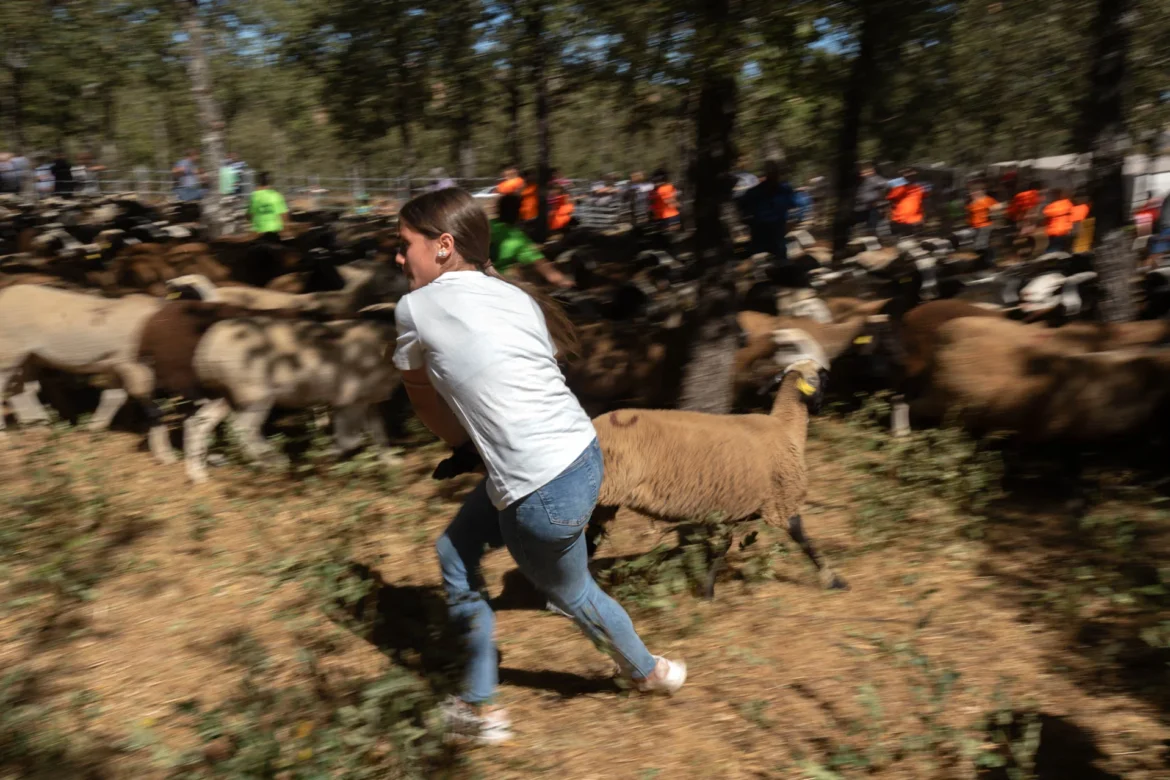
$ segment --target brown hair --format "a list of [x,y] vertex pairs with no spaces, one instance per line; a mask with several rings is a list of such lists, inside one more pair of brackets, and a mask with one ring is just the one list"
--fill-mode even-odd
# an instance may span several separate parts
[[408,202],[398,211],[399,222],[433,241],[445,233],[450,234],[460,257],[486,274],[518,287],[534,298],[543,313],[548,329],[559,355],[566,357],[578,354],[579,345],[575,328],[563,310],[550,296],[526,283],[516,282],[502,276],[493,265],[490,258],[491,227],[485,211],[468,192],[460,188],[447,188],[419,195]]

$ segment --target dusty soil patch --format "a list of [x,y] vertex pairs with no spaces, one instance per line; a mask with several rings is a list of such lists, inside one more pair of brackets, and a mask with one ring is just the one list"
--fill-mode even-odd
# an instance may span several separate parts
[[[893,461],[868,432],[838,420],[820,419],[809,446],[811,492],[805,526],[853,588],[843,593],[821,591],[807,562],[782,535],[764,527],[754,545],[735,551],[711,601],[698,600],[666,554],[639,568],[658,545],[675,546],[674,529],[622,513],[598,555],[599,575],[629,607],[651,650],[687,660],[691,681],[674,700],[649,700],[625,693],[612,679],[612,666],[566,620],[539,609],[503,551],[488,555],[486,577],[493,596],[505,593],[498,615],[503,703],[510,709],[518,737],[509,746],[446,755],[423,737],[435,698],[451,689],[459,654],[445,638],[433,543],[472,479],[435,484],[428,473],[444,452],[434,445],[414,449],[400,472],[384,479],[362,462],[304,469],[297,480],[230,465],[215,469],[209,485],[188,487],[180,467],[157,467],[130,434],[29,430],[10,436],[0,488],[0,671],[0,778],[29,776],[94,778],[394,776],[617,778],[918,778],[1007,777],[1001,763],[1049,778],[1163,778],[1167,776],[1166,656],[1159,648],[1159,560],[1170,546],[1161,507],[1103,492],[1077,531],[1059,516],[1015,506],[961,510],[940,476],[912,473],[923,458],[898,460],[901,475],[882,469]],[[935,461],[940,472],[952,467],[941,449]]]

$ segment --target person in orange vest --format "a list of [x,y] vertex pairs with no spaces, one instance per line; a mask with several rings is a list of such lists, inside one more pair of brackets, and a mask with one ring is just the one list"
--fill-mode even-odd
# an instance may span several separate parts
[[651,220],[662,229],[669,230],[681,230],[681,221],[676,188],[670,183],[668,174],[664,168],[660,168],[655,171],[652,178],[654,186],[650,199]]
[[558,232],[563,231],[572,226],[572,216],[575,208],[571,198],[563,186],[556,185],[551,188],[549,200],[549,228],[551,232]]
[[974,247],[976,252],[980,254],[983,264],[989,267],[994,266],[994,248],[991,242],[993,227],[990,213],[1000,204],[987,193],[982,180],[974,180],[971,185],[971,195],[966,207],[969,227],[975,231]]
[[538,190],[534,177],[529,176],[525,172],[519,175],[525,180],[525,184],[520,193],[521,202],[519,216],[520,221],[526,223],[537,219],[539,211]]
[[519,194],[525,185],[525,180],[513,165],[503,170],[501,177],[501,181],[497,184],[496,189],[497,194],[501,195],[510,194]]
[[886,198],[891,202],[891,226],[895,235],[904,236],[911,236],[920,229],[924,220],[923,211],[924,188],[917,182],[915,169],[908,168],[901,171],[904,182],[891,189]]
[[1092,246],[1092,222],[1089,218],[1090,210],[1089,198],[1085,192],[1079,191],[1073,201],[1073,206],[1071,212],[1071,219],[1073,224],[1072,233],[1073,238],[1072,245],[1072,252],[1085,252],[1090,250]]
[[1043,209],[1042,213],[1045,219],[1045,231],[1048,238],[1048,244],[1047,251],[1056,251],[1069,252],[1071,248],[1073,221],[1072,217],[1073,205],[1065,189],[1053,188],[1051,192],[1051,201]]
[[1026,220],[1033,216],[1040,203],[1040,186],[1038,182],[1031,182],[1027,188],[1016,193],[1009,204],[1007,211],[1007,218],[1016,225],[1017,229],[1024,228]]

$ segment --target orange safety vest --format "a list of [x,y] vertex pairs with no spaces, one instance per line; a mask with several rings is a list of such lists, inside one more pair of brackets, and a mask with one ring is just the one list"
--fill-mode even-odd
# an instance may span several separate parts
[[525,180],[520,177],[515,177],[499,183],[496,188],[497,193],[503,195],[517,193],[525,186]]
[[916,184],[907,184],[896,187],[889,193],[888,197],[894,204],[891,216],[892,221],[901,224],[918,224],[923,221],[922,204],[924,193],[923,186]]
[[650,206],[653,219],[657,220],[668,219],[679,216],[679,209],[669,201],[675,197],[677,190],[671,183],[664,183],[657,186],[652,194]]
[[529,221],[537,218],[539,209],[538,207],[537,186],[534,184],[530,184],[523,190],[519,216],[522,221]]
[[1071,218],[1073,223],[1081,223],[1089,214],[1090,208],[1088,204],[1077,204],[1072,207],[1071,212]]
[[567,195],[560,195],[550,198],[550,205],[549,226],[551,231],[559,231],[567,226],[574,211],[574,205]]
[[1019,221],[1028,215],[1039,204],[1039,192],[1036,190],[1026,190],[1018,193],[1014,196],[1008,209],[1007,214],[1008,218],[1014,221]]
[[983,197],[973,201],[967,205],[967,209],[970,227],[978,229],[989,226],[991,224],[989,216],[991,208],[998,204],[991,196],[984,195]]
[[1043,214],[1046,218],[1046,234],[1050,237],[1065,236],[1071,232],[1073,223],[1072,214],[1073,206],[1070,200],[1062,199],[1051,203],[1044,208]]

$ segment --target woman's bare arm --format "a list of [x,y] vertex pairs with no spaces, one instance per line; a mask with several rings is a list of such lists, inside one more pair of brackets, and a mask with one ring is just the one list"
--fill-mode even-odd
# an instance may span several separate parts
[[426,427],[450,446],[457,447],[468,440],[468,435],[446,403],[431,384],[425,369],[406,370],[402,372],[403,381],[416,414]]

